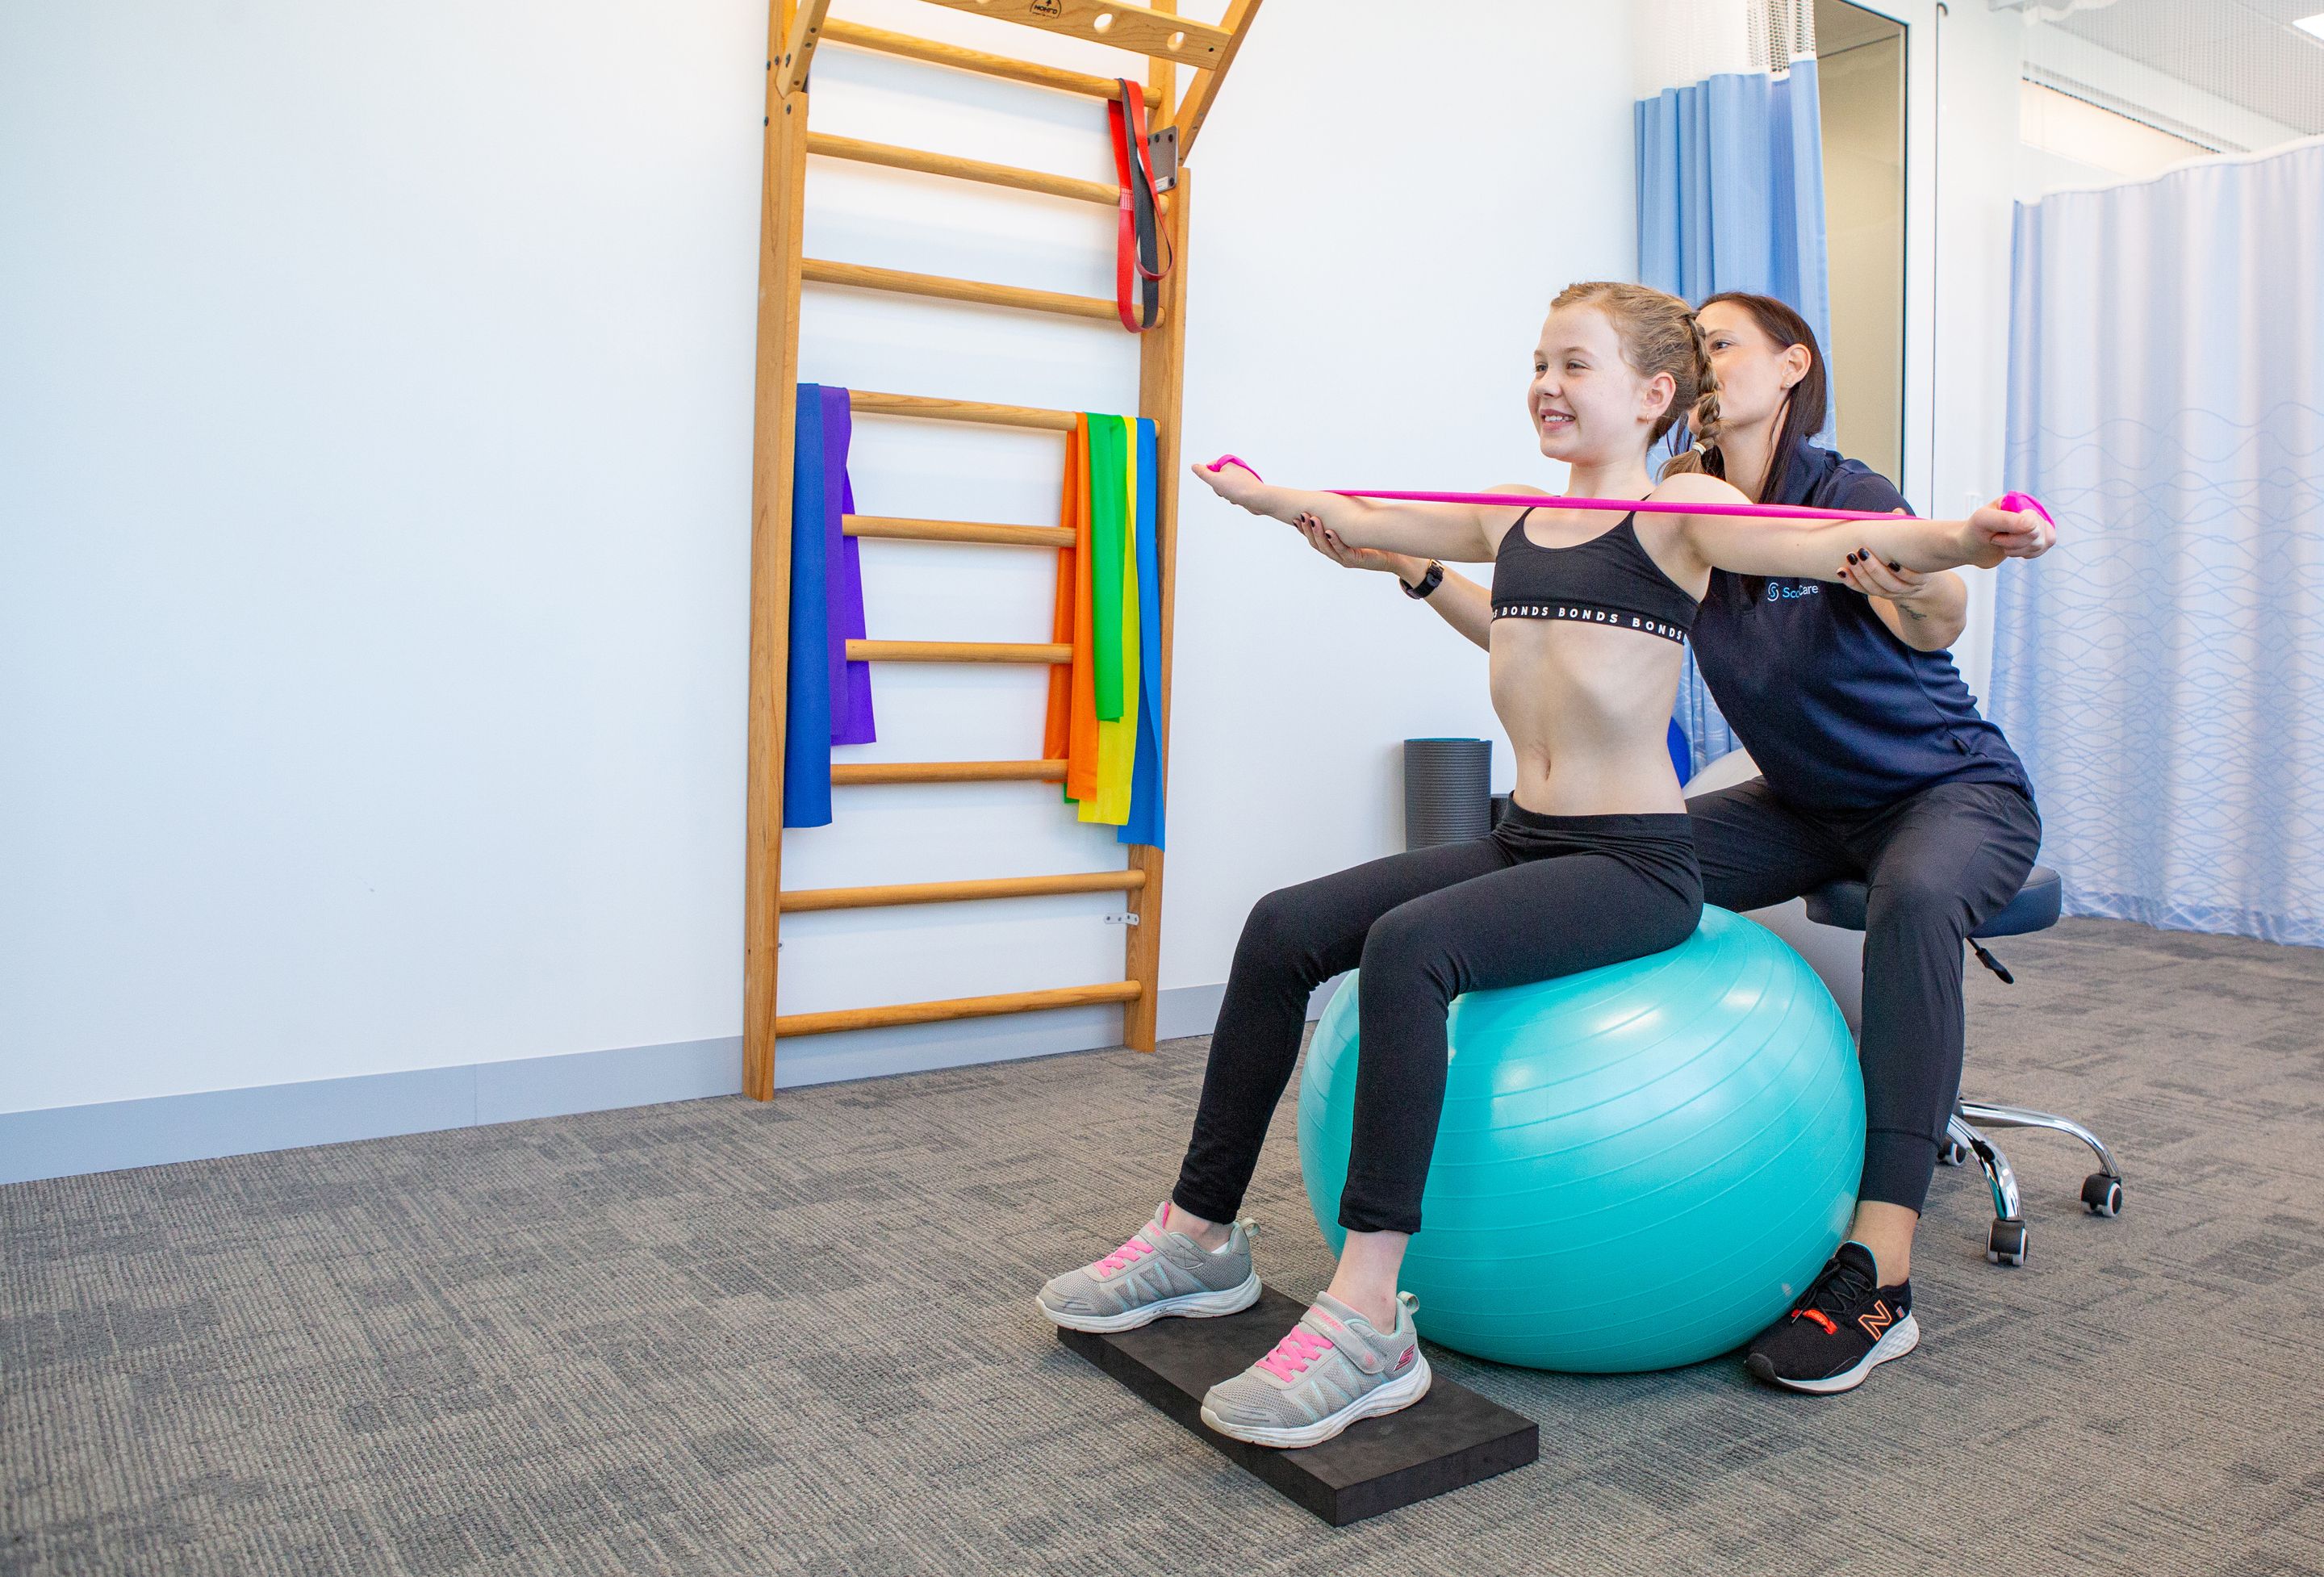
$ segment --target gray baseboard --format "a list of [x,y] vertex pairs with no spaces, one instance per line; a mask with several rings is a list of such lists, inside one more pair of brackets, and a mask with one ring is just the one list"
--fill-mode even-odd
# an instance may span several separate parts
[[[0,1184],[737,1093],[741,1093],[741,1038],[724,1037],[687,1042],[0,1113]],[[778,1086],[792,1087],[1087,1050],[1116,1043],[1119,1009],[1092,1008],[824,1037],[784,1043],[778,1058]],[[1208,1033],[1216,1020],[1222,984],[1167,989],[1157,1003],[1158,1031],[1165,1039]],[[1311,1018],[1332,990],[1328,984],[1318,995]]]

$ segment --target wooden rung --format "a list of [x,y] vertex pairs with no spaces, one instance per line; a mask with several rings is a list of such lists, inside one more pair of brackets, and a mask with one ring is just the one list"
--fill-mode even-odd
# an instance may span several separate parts
[[1084,201],[1111,208],[1118,205],[1119,189],[1111,184],[809,131],[807,150],[812,154],[970,180]]
[[1029,877],[787,890],[779,893],[779,907],[783,913],[969,901],[1117,890],[1130,891],[1144,887],[1147,873],[1138,868],[1117,871]]
[[774,1027],[777,1038],[808,1035],[1135,1001],[1143,993],[1138,981],[1122,981],[1097,984],[852,1010],[778,1016]]
[[[872,51],[1102,99],[1120,98],[1119,84],[1114,79],[983,52],[935,41],[832,19],[823,23],[821,41]],[[1153,96],[1149,89],[1141,88],[1150,103]]]
[[1073,648],[1069,643],[1021,643],[848,640],[845,655],[848,661],[1056,665],[1072,662]]
[[807,79],[821,30],[825,24],[829,0],[803,0],[793,15],[791,28],[781,57],[769,64],[776,77],[774,97],[778,102],[798,90]]
[[1118,321],[1118,307],[1109,300],[817,259],[804,259],[801,264],[801,279],[818,283],[916,295],[1111,322]]
[[990,0],[934,0],[934,4],[1066,34],[1200,69],[1213,67],[1225,52],[1233,36],[1220,28],[1119,0],[1008,0],[997,5]]
[[850,391],[850,410],[855,415],[874,415],[947,420],[1074,432],[1077,415],[1071,411],[882,392],[853,389]]
[[843,532],[849,537],[1059,548],[1074,547],[1077,534],[1067,528],[844,514]]
[[835,762],[830,770],[833,786],[932,782],[1005,781],[1063,781],[1068,764],[1063,758],[1025,761],[902,762]]
[[1177,106],[1174,124],[1178,127],[1178,156],[1183,162],[1191,152],[1226,74],[1258,12],[1261,0],[1231,0],[1221,24],[1230,36],[1228,44],[1211,69],[1196,72],[1190,92]]

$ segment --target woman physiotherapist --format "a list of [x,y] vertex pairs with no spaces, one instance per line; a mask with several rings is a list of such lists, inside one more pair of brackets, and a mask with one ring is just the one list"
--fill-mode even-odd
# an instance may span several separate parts
[[[1910,1351],[1919,1340],[1908,1282],[1912,1240],[1958,1093],[1964,1049],[1963,939],[2014,898],[2034,862],[2042,832],[2026,772],[1999,730],[1982,716],[1947,650],[1964,628],[1967,590],[1957,573],[1914,574],[1858,554],[1840,571],[1846,586],[1714,572],[1693,632],[1696,663],[1715,701],[1762,777],[1687,802],[1708,903],[1739,912],[1782,902],[1843,877],[1868,884],[1860,1056],[1868,1108],[1867,1153],[1851,1234],[1790,1313],[1749,1344],[1748,1366],[1763,1381],[1824,1394],[1854,1388],[1878,1364]],[[1708,469],[1761,502],[1851,510],[1904,511],[1896,488],[1862,465],[1806,442],[1825,423],[1828,382],[1813,331],[1793,309],[1768,297],[1728,292],[1710,298],[1697,314],[1720,387],[1692,428],[1717,438],[1676,457],[1669,469]],[[1433,562],[1349,548],[1312,520],[1300,526],[1317,549],[1348,567],[1388,570],[1471,640],[1486,645],[1491,615],[1486,588]]]

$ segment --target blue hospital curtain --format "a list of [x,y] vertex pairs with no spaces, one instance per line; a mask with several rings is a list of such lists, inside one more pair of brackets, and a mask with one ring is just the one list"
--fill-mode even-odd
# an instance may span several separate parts
[[2043,860],[2061,872],[2068,913],[2324,946],[2324,142],[2263,157],[2194,164],[2134,185],[2057,193],[2017,208],[2014,244],[2006,476],[2044,501],[2060,524],[2059,543],[2043,558],[1997,576],[1991,711],[2030,768],[2046,826]]
[[[1637,101],[1634,112],[1637,185],[1638,276],[1641,281],[1693,302],[1723,290],[1773,295],[1794,307],[1829,346],[1830,316],[1820,114],[1815,61],[1799,57],[1781,77],[1764,72],[1723,73]],[[1690,650],[1675,714],[1696,771],[1738,745],[1697,671]],[[1830,418],[1819,441],[1832,441]]]

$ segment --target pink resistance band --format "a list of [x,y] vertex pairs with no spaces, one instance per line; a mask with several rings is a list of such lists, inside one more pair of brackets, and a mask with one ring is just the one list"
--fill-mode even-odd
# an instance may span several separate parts
[[[1820,520],[1891,520],[1901,518],[1890,512],[1831,510],[1756,503],[1697,503],[1506,493],[1341,490],[1325,490],[1342,496],[1407,502],[1427,502],[1490,506],[1525,507]],[[2014,512],[2032,511],[2054,528],[2055,522],[2044,507],[2030,494],[2012,492],[2000,497],[2000,506]],[[1222,456],[1206,468],[1214,472],[1231,463],[1263,481],[1253,466],[1232,454]]]

